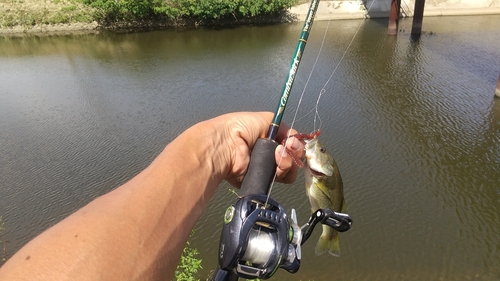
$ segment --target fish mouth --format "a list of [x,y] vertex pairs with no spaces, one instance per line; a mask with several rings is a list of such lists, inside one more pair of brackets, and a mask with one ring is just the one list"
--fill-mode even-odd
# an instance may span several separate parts
[[309,169],[311,173],[315,176],[324,177],[327,175],[323,173],[322,173],[311,168]]

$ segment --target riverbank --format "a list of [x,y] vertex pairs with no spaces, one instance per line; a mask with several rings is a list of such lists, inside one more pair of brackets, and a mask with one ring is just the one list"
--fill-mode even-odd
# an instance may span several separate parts
[[[5,36],[29,34],[80,33],[91,33],[110,28],[101,25],[97,22],[92,20],[93,9],[73,0],[44,1],[36,0],[24,0],[20,1],[10,0],[0,0],[0,34]],[[364,1],[355,0],[351,1],[320,1],[315,21],[328,20],[335,20],[365,18],[381,18],[388,17],[390,6],[390,0],[381,0]],[[433,2],[425,4],[424,16],[476,15],[493,14],[500,14],[500,0],[487,0],[472,1],[466,0],[458,1],[450,1],[444,0],[437,4]],[[224,24],[238,24],[284,22],[303,21],[307,15],[309,3],[305,3],[293,7],[281,15],[228,22]],[[165,22],[160,24],[144,23],[128,23],[124,25],[111,27],[117,29],[146,28],[160,28],[171,27],[176,24]],[[413,15],[414,0],[403,0],[401,6],[401,13],[403,17],[409,17]],[[182,25],[191,26],[196,26],[197,22],[187,22]]]
[[93,9],[90,8],[77,1],[71,0],[46,1],[34,0],[0,0],[0,34],[38,33],[57,31],[72,31],[70,32],[95,30],[99,27],[98,23],[92,20]]
[[[135,21],[134,16],[127,18],[122,14],[113,11],[109,13],[108,9],[113,10],[114,8],[99,6],[86,5],[80,0],[0,0],[0,34],[13,35],[56,33],[97,32],[110,29],[124,31],[135,29],[153,29],[173,27],[208,25],[228,25],[254,23],[268,23],[297,21],[297,18],[289,18],[290,14],[286,12],[271,16],[257,16],[252,18],[239,16],[225,20],[214,20],[206,19],[201,21],[189,16],[170,19],[168,14],[162,18],[161,13],[152,15],[143,21],[139,15]],[[120,13],[134,7],[120,7]],[[153,9],[152,5],[145,9]],[[248,6],[248,8],[255,8],[255,6]],[[298,3],[302,3],[306,0],[302,0]],[[137,3],[131,0],[130,3]],[[129,11],[128,13],[135,14]]]

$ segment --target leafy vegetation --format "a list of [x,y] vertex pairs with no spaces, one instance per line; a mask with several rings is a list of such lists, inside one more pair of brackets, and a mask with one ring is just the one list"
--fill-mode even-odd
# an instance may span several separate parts
[[230,18],[237,19],[262,15],[268,15],[282,11],[290,7],[298,1],[296,0],[81,0],[84,4],[88,5],[96,10],[96,18],[101,21],[107,22],[156,20],[163,19],[176,20],[189,18],[203,20],[221,20]]
[[0,0],[0,28],[17,26],[30,27],[43,24],[56,24],[87,23],[97,22],[102,26],[117,26],[125,24],[131,26],[150,25],[179,25],[188,23],[203,24],[214,24],[225,22],[246,20],[258,17],[272,15],[282,12],[303,0]]
[[187,242],[182,254],[180,262],[174,274],[175,280],[180,281],[199,281],[197,274],[200,269],[203,269],[201,264],[202,260],[196,257],[199,253],[196,249],[191,247],[189,242]]

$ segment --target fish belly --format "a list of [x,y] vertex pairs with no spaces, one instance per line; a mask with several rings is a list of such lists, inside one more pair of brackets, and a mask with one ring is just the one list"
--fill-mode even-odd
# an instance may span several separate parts
[[[329,209],[336,212],[342,211],[343,205],[342,186],[332,186],[331,179],[319,179],[312,177],[305,181],[310,184],[306,188],[311,206],[311,211],[314,212],[319,209]],[[330,227],[322,224],[322,233],[317,243],[315,251],[316,255],[320,255],[327,252],[336,257],[340,257],[340,249],[339,236],[337,231]]]

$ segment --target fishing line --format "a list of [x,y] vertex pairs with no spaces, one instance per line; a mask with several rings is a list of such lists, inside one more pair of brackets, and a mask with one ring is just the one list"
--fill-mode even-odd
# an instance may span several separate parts
[[[345,49],[340,59],[333,70],[330,76],[319,92],[318,97],[316,101],[315,107],[301,117],[296,120],[298,114],[298,110],[313,72],[314,72],[316,65],[317,64],[325,42],[327,33],[331,20],[328,21],[319,51],[312,69],[306,82],[297,106],[291,127],[293,128],[294,122],[300,120],[305,117],[309,115],[313,111],[315,112],[314,116],[313,125],[313,132],[321,128],[322,121],[318,109],[319,105],[322,95],[326,93],[326,87],[333,77],[337,71],[340,65],[343,61],[347,53],[351,47],[364,22],[365,21],[361,21],[356,30],[348,45]],[[368,14],[372,7],[375,0],[373,0],[368,8],[366,13]],[[318,128],[316,128],[317,121],[319,124]]]
[[[318,97],[316,101],[315,107],[301,117],[297,118],[300,106],[305,95],[306,90],[309,83],[320,58],[326,39],[327,34],[331,20],[328,20],[327,26],[323,35],[322,41],[319,50],[312,68],[310,72],[300,96],[294,115],[292,119],[285,143],[283,145],[285,149],[291,136],[291,130],[294,128],[295,122],[309,115],[314,110],[313,131],[316,131],[316,123],[319,122],[318,129],[321,129],[322,121],[318,109],[321,98],[326,92],[326,87],[333,78],[337,71],[340,65],[343,61],[347,53],[351,47],[364,22],[365,21],[361,21],[349,43],[345,49],[340,59],[336,65],[328,79],[323,86],[318,94]],[[269,198],[276,180],[278,170],[277,168],[274,177],[272,181],[267,195],[267,200]],[[286,151],[287,150],[283,149],[278,162],[278,167],[279,167],[285,155]],[[368,14],[376,0],[373,0],[365,13]],[[366,14],[365,17],[366,20]]]
[[[303,99],[308,84],[311,79],[312,75],[320,57],[324,44],[329,26],[330,22],[330,20],[329,20],[323,36],[323,39],[319,49],[318,54],[311,70],[307,79],[303,90],[300,96],[290,127],[289,131],[287,133],[287,137],[285,142],[283,145],[285,149],[286,147],[287,146],[291,136],[291,131],[294,127],[295,122],[297,121],[297,117],[299,109]],[[273,180],[271,183],[269,191],[267,195],[267,199],[269,198],[277,176],[278,169],[277,169]],[[287,152],[283,149],[278,162],[278,167],[279,167],[282,161],[282,160]],[[267,205],[267,200],[266,203]]]
[[[308,116],[313,110],[315,113],[313,122],[314,126],[314,130],[316,130],[316,122],[319,122],[318,130],[320,128],[322,123],[318,108],[322,95],[326,93],[326,87],[333,78],[337,71],[340,65],[343,61],[347,53],[351,47],[364,21],[361,21],[356,30],[348,45],[345,49],[340,59],[336,65],[328,79],[323,86],[320,91],[314,108],[304,115],[303,117]],[[322,41],[315,61],[307,79],[302,92],[299,99],[292,121],[290,125],[290,130],[288,131],[286,140],[283,145],[285,148],[291,136],[291,129],[293,129],[296,121],[303,118],[297,118],[299,109],[306,92],[308,84],[317,65],[325,43],[327,34],[331,20],[328,20],[328,23],[324,33]],[[277,168],[275,174],[271,183],[267,194],[267,198],[269,198],[275,183],[278,171]],[[287,150],[283,149],[278,162],[278,168],[281,163]],[[375,0],[373,0],[368,8],[366,13],[368,14],[372,7]],[[266,199],[266,204],[268,202]]]
[[[319,123],[320,123],[319,127],[321,127],[321,119],[318,110],[319,106],[319,102],[322,96],[326,91],[326,87],[328,84],[332,79],[340,65],[343,61],[347,53],[351,47],[361,28],[365,21],[361,21],[356,30],[348,45],[342,55],[340,59],[336,65],[330,76],[319,92],[315,107],[314,108],[315,112],[314,123],[314,130],[316,130],[316,119],[319,119]],[[365,19],[372,7],[375,0],[373,0],[368,8],[366,12]],[[326,35],[326,31],[325,36],[322,43],[321,47],[323,46]],[[305,87],[307,87],[307,83],[304,88],[304,92],[306,91]],[[306,114],[306,115],[310,113],[310,112]]]
[[[297,118],[298,113],[303,97],[305,94],[308,84],[317,65],[324,45],[331,20],[328,20],[327,26],[324,33],[320,47],[318,51],[318,54],[311,70],[304,86],[304,88],[302,92],[297,106],[295,112],[294,116],[292,120],[291,126],[293,129],[293,126]],[[314,132],[316,129],[316,117],[314,120]],[[319,100],[317,101],[316,106],[317,108]],[[312,111],[312,109],[310,112],[305,115],[306,116]],[[318,114],[316,109],[316,115]]]

